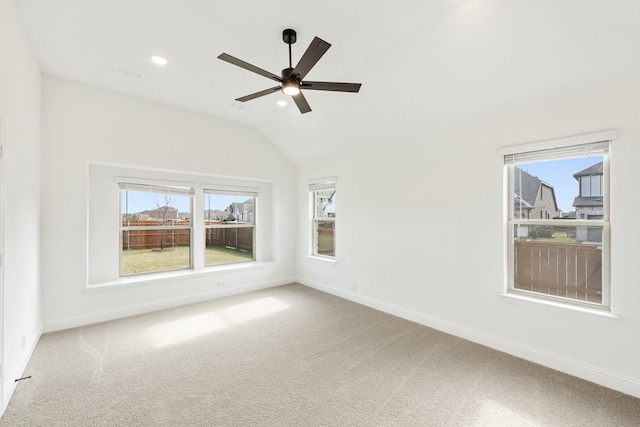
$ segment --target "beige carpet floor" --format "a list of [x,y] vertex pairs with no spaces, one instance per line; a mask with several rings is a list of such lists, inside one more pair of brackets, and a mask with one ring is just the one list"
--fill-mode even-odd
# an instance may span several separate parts
[[0,426],[445,426],[640,426],[640,400],[596,385],[297,284],[280,287],[49,334],[42,336],[25,374],[33,377],[20,382]]

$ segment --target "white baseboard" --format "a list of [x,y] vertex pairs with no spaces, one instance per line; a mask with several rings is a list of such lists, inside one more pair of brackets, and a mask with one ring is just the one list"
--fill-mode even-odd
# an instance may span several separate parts
[[17,371],[8,373],[6,371],[2,374],[9,377],[7,379],[3,378],[2,381],[11,381],[6,390],[3,390],[3,400],[0,412],[0,417],[3,415],[15,390],[19,384],[15,379],[23,377],[26,372],[29,363],[41,336],[43,332],[42,326],[36,330],[33,339],[26,348],[26,351],[23,351],[23,357],[20,363],[20,365]]
[[116,319],[180,306],[225,297],[248,292],[282,285],[294,282],[294,278],[289,277],[280,279],[213,290],[208,292],[177,297],[143,304],[133,305],[117,309],[94,313],[86,315],[69,318],[50,321],[43,323],[43,332],[47,333]]
[[597,367],[581,363],[538,350],[538,349],[507,340],[448,322],[359,294],[316,282],[310,279],[298,277],[295,281],[301,284],[393,315],[497,350],[591,382],[640,398],[640,383],[636,380],[603,370]]

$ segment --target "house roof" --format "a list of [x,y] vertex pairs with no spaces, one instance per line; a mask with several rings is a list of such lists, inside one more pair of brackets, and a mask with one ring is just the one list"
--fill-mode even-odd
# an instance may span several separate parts
[[573,175],[576,180],[579,180],[579,177],[584,176],[603,175],[603,163],[602,161],[578,172]]
[[574,199],[573,206],[576,207],[603,207],[603,196],[593,197],[584,197],[578,196]]
[[543,181],[536,177],[517,167],[514,167],[514,192],[517,199],[521,199],[530,207],[534,207],[536,199],[539,192],[539,188]]

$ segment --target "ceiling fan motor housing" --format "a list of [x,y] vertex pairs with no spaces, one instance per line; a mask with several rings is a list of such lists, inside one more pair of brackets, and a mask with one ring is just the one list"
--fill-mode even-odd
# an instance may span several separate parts
[[283,81],[298,81],[296,77],[298,76],[291,73],[293,72],[293,68],[289,67],[282,70],[281,76]]

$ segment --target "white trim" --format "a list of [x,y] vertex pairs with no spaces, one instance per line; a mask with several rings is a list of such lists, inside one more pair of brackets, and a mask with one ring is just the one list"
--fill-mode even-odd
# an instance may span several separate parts
[[324,255],[316,254],[312,254],[307,256],[311,259],[314,259],[322,261],[334,263],[334,264],[337,263],[337,262],[334,255],[334,257]]
[[606,130],[587,134],[577,135],[555,139],[540,141],[502,147],[498,148],[498,154],[502,156],[525,152],[535,151],[549,149],[578,145],[602,141],[611,141],[617,138],[617,130]]
[[329,176],[327,177],[311,179],[308,180],[309,185],[315,184],[326,183],[334,183],[338,180],[336,176]]
[[610,324],[615,324],[619,323],[620,318],[609,311],[606,307],[602,308],[592,308],[585,306],[542,298],[537,293],[534,297],[530,297],[523,293],[518,293],[511,291],[498,294],[502,297],[506,298],[506,301],[525,307],[547,311],[603,323]]
[[301,284],[369,307],[426,326],[509,354],[568,374],[636,397],[640,398],[640,383],[631,378],[601,369],[595,366],[579,362],[515,342],[439,319],[353,292],[346,291],[305,278],[298,277],[296,281]]
[[210,276],[215,276],[232,272],[237,272],[238,270],[249,271],[275,267],[279,265],[279,262],[264,262],[248,261],[214,266],[206,266],[199,270],[191,269],[178,269],[165,271],[135,274],[122,276],[118,279],[109,282],[88,284],[83,289],[85,293],[90,293],[145,286],[178,281],[195,279]]
[[192,182],[188,182],[157,180],[123,177],[116,177],[115,180],[120,190],[126,190],[127,185],[131,186],[130,191],[147,191],[156,192],[164,194],[168,190],[176,190],[176,195],[193,196],[196,185]]
[[226,195],[248,197],[253,198],[257,198],[259,195],[259,189],[254,187],[235,187],[231,186],[211,185],[207,184],[202,186],[204,195]]
[[121,318],[176,307],[234,295],[283,285],[291,283],[295,280],[289,277],[228,288],[215,290],[196,294],[161,300],[149,303],[137,304],[114,310],[109,310],[86,315],[67,318],[50,321],[43,324],[43,330],[45,333],[68,329]]
[[5,189],[4,134],[4,116],[0,113],[0,418],[4,413],[15,388],[14,384],[10,390],[5,390],[5,378],[6,372],[4,361],[4,326],[5,322],[4,315],[6,309],[5,304],[4,281],[5,262],[4,249],[4,238],[5,230],[4,226],[5,210]]
[[[40,325],[36,332],[34,339],[29,344],[22,352],[19,367],[16,372],[7,374],[6,370],[2,373],[11,377],[18,378],[24,377],[29,363],[39,341],[39,340],[43,333],[42,325]],[[19,383],[12,380],[9,386],[9,390],[5,390],[5,400],[2,404],[2,409],[0,412],[0,418],[4,413],[17,386]]]

